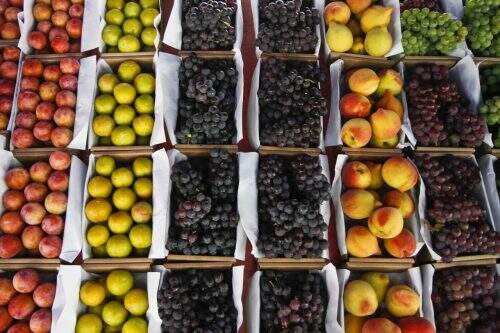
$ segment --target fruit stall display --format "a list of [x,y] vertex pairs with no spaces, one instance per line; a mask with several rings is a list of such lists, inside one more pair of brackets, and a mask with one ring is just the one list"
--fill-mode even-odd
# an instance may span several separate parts
[[252,1],[253,25],[256,36],[255,44],[258,52],[275,53],[289,53],[318,54],[321,42],[321,31],[320,27],[321,15],[318,9],[323,0],[301,0],[293,1],[271,0],[259,0],[257,1]]
[[181,50],[192,51],[226,51],[239,49],[242,40],[243,28],[242,6],[240,0],[222,0],[192,1],[174,0],[171,13],[165,30],[163,42],[167,45]]
[[19,45],[25,53],[48,54],[78,53],[86,50],[81,50],[81,45],[82,35],[85,34],[89,27],[89,22],[84,20],[84,13],[88,7],[92,7],[93,1],[89,1],[79,0],[75,1],[65,0],[40,1],[26,0],[23,15],[23,22]]
[[264,269],[256,271],[250,278],[247,298],[245,306],[248,314],[247,319],[247,332],[251,333],[264,332],[337,332],[339,328],[337,322],[337,315],[336,311],[339,294],[335,267],[331,263],[311,270],[305,269],[290,270],[285,268],[277,269]]
[[405,0],[400,3],[401,17],[402,41],[405,56],[428,56],[449,55],[462,57],[467,54],[467,47],[465,43],[465,39],[468,34],[468,29],[457,17],[459,14],[458,6],[445,0],[444,1],[434,0]]
[[436,328],[436,332],[496,332],[500,328],[498,302],[499,302],[498,285],[499,280],[498,265],[495,266],[495,261],[477,261],[472,266],[452,267],[434,267],[430,265],[424,265],[421,269],[425,288],[423,301],[428,303],[423,305],[427,310],[426,317]]
[[0,3],[0,40],[10,41],[17,40],[20,36],[20,30],[18,22],[18,13],[22,12],[24,0],[2,0]]
[[401,30],[399,14],[399,1],[395,0],[386,0],[375,3],[370,0],[347,0],[330,2],[324,7],[323,17],[325,29],[325,46],[328,53],[337,53],[364,54],[375,57],[387,57],[399,54],[403,51],[401,44]]
[[331,88],[334,92],[331,105],[331,115],[325,139],[327,145],[343,145],[350,148],[401,148],[405,142],[405,135],[402,126],[409,128],[408,116],[403,106],[403,81],[402,77],[403,69],[401,64],[392,68],[376,68],[380,66],[348,68],[350,64],[345,64],[343,60],[338,60],[330,66],[331,77],[336,77],[340,79],[331,81]]
[[464,5],[462,21],[468,30],[467,39],[468,44],[475,56],[490,57],[500,57],[500,2],[496,0],[489,1],[485,0],[463,0]]
[[83,259],[100,258],[116,258],[137,257],[163,258],[161,235],[167,217],[157,213],[164,210],[167,203],[166,192],[161,190],[161,186],[166,183],[168,176],[160,174],[159,170],[165,170],[169,167],[165,151],[160,150],[153,153],[136,152],[135,156],[127,152],[111,154],[90,155],[85,190],[83,197],[85,205],[81,229],[85,239],[83,246]]
[[171,333],[184,331],[191,332],[236,332],[241,328],[243,320],[243,306],[242,302],[243,280],[243,266],[231,267],[231,263],[195,263],[188,265],[184,268],[174,264],[167,264],[163,266],[153,266],[154,272],[149,274],[154,274],[156,284],[151,287],[155,291],[149,295],[157,295],[155,306],[151,309],[153,313],[149,322],[150,329],[154,332],[166,332]]
[[374,332],[411,332],[434,333],[434,327],[430,321],[422,317],[424,309],[422,302],[422,296],[424,292],[419,268],[415,267],[401,272],[391,272],[386,269],[382,272],[369,272],[350,271],[342,268],[338,272],[341,301],[339,305],[339,320],[344,332],[361,332],[365,333]]
[[287,155],[267,154],[259,156],[255,153],[240,153],[240,166],[245,165],[245,171],[240,173],[240,188],[246,188],[245,197],[248,201],[248,205],[240,205],[239,210],[245,232],[253,247],[252,254],[258,258],[266,259],[287,258],[279,261],[295,261],[302,258],[312,259],[323,262],[323,258],[328,258],[327,242],[327,233],[330,216],[329,196],[330,184],[328,170],[328,162],[325,155],[313,156],[302,154]]
[[11,148],[21,149],[37,147],[47,147],[84,149],[87,145],[85,136],[88,125],[87,118],[90,111],[90,106],[82,101],[89,99],[90,92],[81,86],[85,86],[80,78],[85,77],[95,70],[95,57],[91,57],[78,59],[73,57],[62,57],[43,60],[35,58],[27,58],[22,63],[19,85],[19,93],[17,94],[12,115],[15,120],[10,122],[11,138]]
[[20,56],[20,50],[14,46],[6,46],[1,48],[0,63],[0,131],[5,131],[8,126],[12,109],[18,71]]
[[95,94],[92,122],[92,129],[89,133],[88,147],[103,146],[150,146],[152,139],[156,115],[159,111],[159,104],[156,97],[155,89],[161,89],[156,78],[155,62],[150,57],[130,60],[126,56],[113,59],[99,59],[97,66],[97,88]]
[[[420,63],[406,67],[405,83],[408,112],[415,141],[413,143],[420,147],[441,147],[466,148],[471,149],[480,146],[485,140],[488,129],[484,117],[478,111],[480,96],[480,83],[478,70],[471,57],[467,56],[459,61],[451,68],[445,65],[426,63]],[[436,150],[440,149],[430,148]]]
[[160,0],[138,0],[134,1],[112,0],[96,0],[97,4],[101,11],[99,24],[101,33],[100,39],[103,40],[99,46],[101,52],[110,53],[128,53],[135,52],[154,51],[159,42],[159,25],[161,16],[160,11]]
[[479,113],[481,113],[486,120],[489,132],[492,134],[492,140],[495,148],[500,148],[500,64],[485,66],[480,67],[480,78],[483,103],[479,109]]
[[59,274],[54,271],[37,271],[33,269],[23,269],[16,271],[0,271],[0,331],[5,332],[28,332],[41,333],[50,332],[58,318],[52,318],[52,308],[53,304],[61,303],[64,296],[56,291],[56,285]]
[[433,260],[451,261],[456,257],[471,255],[496,254],[500,253],[500,235],[494,224],[484,187],[483,179],[474,156],[463,157],[448,155],[420,155],[415,156],[415,161],[425,186],[420,188],[420,202],[426,203],[419,207],[419,214],[424,227],[422,235]]
[[[333,195],[335,208],[337,233],[337,242],[342,256],[353,258],[366,258],[374,256],[385,258],[390,257],[394,263],[414,262],[404,259],[414,257],[422,245],[420,241],[420,224],[416,209],[418,203],[415,188],[419,180],[418,170],[410,160],[398,155],[387,157],[382,156],[362,159],[362,155],[355,158],[345,155],[338,155],[335,170],[336,175],[333,184]],[[379,241],[383,241],[384,253],[380,247]]]
[[[70,241],[78,237],[79,233],[76,221],[80,220],[82,182],[85,176],[85,166],[78,158],[62,151],[55,151],[47,155],[40,154],[31,159],[27,157],[15,159],[11,152],[2,151],[1,157],[4,162],[1,173],[2,179],[2,199],[0,223],[0,258],[4,259],[19,258],[39,258],[54,259],[59,262],[58,258],[72,263],[80,251],[78,245]],[[14,260],[2,260],[3,264],[16,261]]]
[[202,256],[208,260],[231,260],[235,257],[240,260],[244,260],[245,256],[244,248],[246,240],[240,221],[238,209],[238,184],[239,178],[238,161],[238,155],[223,149],[212,149],[200,152],[196,155],[186,152],[187,156],[175,150],[169,151],[171,167],[170,180],[171,184],[170,205],[171,210],[167,219],[167,237],[166,246],[169,260],[197,260],[197,256]]
[[304,148],[308,151],[324,149],[323,138],[323,118],[326,114],[326,101],[321,92],[321,86],[325,80],[325,75],[321,72],[318,61],[304,60],[290,60],[271,57],[259,60],[253,76],[250,100],[250,106],[248,118],[249,124],[249,139],[254,149],[268,149],[272,147],[287,147]]

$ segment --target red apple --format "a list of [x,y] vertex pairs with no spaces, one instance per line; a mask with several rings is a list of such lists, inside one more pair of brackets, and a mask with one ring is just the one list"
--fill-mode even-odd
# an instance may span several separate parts
[[29,250],[38,250],[40,242],[43,239],[45,235],[42,229],[37,225],[30,225],[25,228],[22,233],[21,239],[24,247]]
[[14,274],[12,281],[14,289],[20,293],[31,293],[37,287],[40,282],[40,278],[38,273],[33,269],[21,269]]
[[69,168],[71,163],[71,157],[67,152],[61,151],[55,151],[50,154],[49,159],[49,163],[52,168],[52,169],[61,171],[65,170]]
[[49,309],[39,309],[33,313],[30,319],[29,324],[30,328],[33,333],[49,333],[51,328],[51,324],[52,320],[51,315],[51,310]]
[[[0,113],[4,114],[9,114],[12,108],[12,101],[11,97],[0,96]],[[8,118],[7,119],[8,121]]]
[[21,128],[28,129],[32,129],[34,125],[36,122],[36,117],[34,113],[30,112],[19,112],[16,117],[15,121],[16,127]]
[[78,80],[76,76],[71,74],[64,74],[59,80],[59,86],[64,90],[68,90],[76,92],[78,84]]
[[4,61],[0,66],[0,75],[5,79],[16,80],[18,67],[16,62],[12,61]]
[[3,234],[5,235],[0,236],[0,258],[5,259],[9,259],[14,257],[20,253],[23,249],[23,248],[22,244],[20,240],[17,236],[13,235]]
[[34,290],[33,294],[33,298],[36,305],[42,308],[50,308],[52,305],[54,300],[56,289],[55,283],[47,282],[41,284]]
[[32,12],[34,17],[36,21],[40,22],[41,21],[46,21],[50,20],[52,13],[52,8],[49,6],[45,4],[41,3],[36,3],[33,7]]
[[51,137],[51,133],[53,129],[53,125],[52,122],[43,120],[39,121],[34,125],[33,130],[33,134],[35,138],[43,142],[47,142],[49,141]]
[[48,258],[56,258],[60,256],[62,246],[62,242],[59,236],[47,236],[41,240],[40,244],[39,245],[39,250],[43,257]]
[[78,59],[74,58],[62,58],[59,64],[62,73],[67,74],[71,74],[75,75],[78,73],[80,66]]
[[27,129],[21,128],[17,128],[13,131],[11,139],[13,144],[16,148],[27,148],[31,147],[34,143],[34,137],[31,131]]
[[17,62],[19,60],[20,54],[20,49],[15,46],[6,46],[3,48],[2,55],[5,61],[13,61]]
[[43,101],[47,101],[51,102],[54,101],[59,91],[59,86],[54,82],[47,81],[40,84],[39,93],[40,97]]
[[69,39],[69,37],[65,29],[58,27],[52,27],[49,32],[49,41],[51,41],[51,42],[57,37],[59,37],[63,39],[68,41]]
[[70,129],[63,127],[57,127],[52,130],[51,135],[51,141],[54,146],[59,148],[63,148],[67,147],[70,143],[73,137],[73,133]]
[[55,98],[56,104],[59,107],[67,107],[74,108],[76,104],[76,97],[75,93],[69,90],[62,90],[57,93],[57,94]]
[[30,168],[29,172],[32,180],[37,182],[46,183],[52,171],[52,169],[48,163],[43,161],[39,161],[39,162],[34,163]]
[[67,206],[67,195],[64,193],[59,191],[55,191],[48,194],[45,199],[45,208],[49,213],[54,214],[61,214],[65,213]]
[[72,18],[67,21],[65,28],[66,27],[67,32],[71,39],[72,38],[77,39],[81,37],[82,29],[82,20],[78,18]]
[[69,14],[71,17],[78,18],[83,18],[84,8],[81,4],[73,4],[69,9]]
[[18,21],[18,20],[17,16],[20,11],[21,13],[21,9],[16,7],[8,7],[4,12],[4,16],[7,22],[13,22],[17,23]]
[[16,293],[16,291],[13,286],[12,283],[11,279],[7,278],[0,278],[0,305],[6,305]]
[[8,306],[8,311],[11,316],[15,319],[20,320],[27,319],[35,310],[36,306],[30,294],[18,294],[13,297]]
[[69,16],[67,12],[58,10],[58,11],[53,12],[52,17],[51,15],[51,20],[55,27],[65,27],[70,17]]
[[48,186],[51,191],[58,191],[65,192],[68,188],[69,183],[69,179],[68,174],[64,171],[53,171],[48,180]]
[[75,112],[70,108],[66,107],[63,107],[59,108],[55,111],[53,119],[57,126],[62,127],[73,128],[74,123],[75,119]]
[[50,31],[53,26],[51,22],[46,20],[38,22],[37,27],[36,29],[41,32],[45,34],[46,35],[48,35]]
[[7,329],[11,324],[13,319],[12,318],[9,314],[6,308],[2,306],[1,308],[0,306],[0,332],[5,332]]
[[18,96],[17,104],[20,111],[34,112],[36,108],[40,101],[40,96],[36,93],[32,91],[21,91]]
[[51,4],[53,9],[55,10],[68,11],[71,4],[70,0],[51,0]]
[[42,221],[42,230],[49,235],[57,235],[55,236],[61,235],[64,229],[64,221],[62,217],[60,215],[50,214],[51,215],[46,215]]
[[47,81],[58,82],[62,74],[62,73],[57,64],[50,64],[52,65],[48,65],[44,68],[43,75],[44,79]]
[[24,191],[24,195],[27,201],[32,202],[43,202],[48,193],[48,189],[46,185],[41,183],[36,182],[32,182],[25,187]]
[[36,118],[39,120],[44,120],[48,121],[52,120],[56,108],[55,104],[54,104],[50,102],[41,102],[36,108]]
[[58,36],[59,37],[55,37],[50,43],[52,49],[55,53],[59,54],[66,53],[69,51],[70,47],[70,45],[68,41],[63,38]]
[[39,203],[35,202],[29,202],[22,206],[20,213],[25,223],[32,225],[39,225],[46,214],[46,210],[45,210],[44,206]]
[[30,177],[29,173],[25,168],[21,167],[16,167],[11,169],[6,172],[4,180],[5,180],[6,184],[10,189],[17,190],[23,190],[26,185],[30,182]]
[[44,67],[41,61],[37,59],[26,59],[23,64],[23,66],[22,70],[23,76],[28,76],[39,77],[42,75]]
[[17,212],[12,211],[8,212],[5,212],[0,219],[0,229],[3,233],[8,234],[19,235],[22,231],[25,225],[21,218],[20,214]]
[[23,192],[16,190],[9,190],[4,193],[4,194],[2,198],[2,202],[5,209],[9,211],[14,211],[18,210],[22,207],[25,202],[25,198],[24,197]]
[[20,87],[21,91],[26,90],[28,90],[36,92],[38,91],[40,84],[38,78],[34,77],[25,77],[21,79]]
[[0,34],[2,39],[10,40],[15,39],[20,37],[20,30],[17,22],[7,22],[2,25],[2,26],[0,30]]
[[43,50],[47,45],[47,38],[45,34],[43,32],[39,31],[33,31],[28,34],[28,45],[31,47],[36,50]]
[[14,81],[10,80],[6,80],[0,79],[0,95],[7,96],[13,96],[15,88],[15,86]]
[[18,322],[10,327],[6,333],[32,333],[27,323],[22,322]]

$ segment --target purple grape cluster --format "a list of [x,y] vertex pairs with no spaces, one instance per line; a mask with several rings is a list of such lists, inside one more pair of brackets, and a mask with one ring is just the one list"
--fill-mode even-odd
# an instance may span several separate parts
[[264,270],[260,279],[261,303],[260,313],[261,323],[261,332],[281,332],[285,333],[304,332],[325,332],[325,320],[327,304],[327,292],[325,284],[322,278],[317,272],[299,271],[280,271]]
[[479,168],[469,159],[452,156],[431,157],[427,155],[416,158],[416,164],[425,183],[426,187],[427,206],[426,215],[431,224],[432,239],[434,250],[442,256],[444,261],[449,261],[460,254],[493,254],[500,253],[500,234],[491,229],[487,222],[487,215],[476,195],[475,190],[480,183]]
[[473,332],[490,333],[497,332],[500,328],[500,301],[495,292],[499,282],[494,266],[483,266],[481,267],[461,267],[439,270],[434,274],[432,298],[434,309],[437,332],[447,332],[462,333]]
[[402,12],[409,9],[414,8],[428,8],[432,11],[436,11],[439,12],[441,11],[438,0],[403,0],[405,1],[401,1],[400,7],[400,11]]
[[419,144],[425,146],[477,147],[481,144],[487,131],[486,123],[482,115],[472,112],[466,100],[459,91],[455,83],[451,81],[447,67],[438,65],[419,65],[413,69],[409,76],[408,87],[408,99],[409,115],[412,125],[412,129]]

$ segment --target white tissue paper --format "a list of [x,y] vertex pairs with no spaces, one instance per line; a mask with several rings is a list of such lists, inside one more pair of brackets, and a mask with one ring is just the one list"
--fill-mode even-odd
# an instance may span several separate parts
[[[252,254],[257,258],[263,258],[263,253],[257,248],[257,243],[259,232],[258,209],[258,193],[257,184],[259,157],[258,153],[250,152],[248,153],[239,153],[239,177],[238,198],[240,218],[245,232],[252,246]],[[320,212],[323,217],[324,223],[328,225],[330,218],[330,208],[329,201],[325,201],[320,206]],[[330,183],[328,161],[326,155],[319,155],[319,160],[322,167],[322,174],[326,176]],[[322,254],[323,258],[329,259],[328,249],[325,249]],[[328,230],[324,230],[324,239],[328,240]]]
[[494,165],[498,158],[492,155],[487,154],[481,157],[479,161],[479,166],[484,183],[484,187],[491,211],[491,213],[495,227],[495,230],[500,230],[500,204],[499,195],[497,189],[496,176],[495,172]]

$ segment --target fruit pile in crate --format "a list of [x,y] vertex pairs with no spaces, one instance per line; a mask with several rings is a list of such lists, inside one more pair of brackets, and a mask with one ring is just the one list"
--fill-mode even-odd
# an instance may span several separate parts
[[1,50],[0,63],[0,131],[6,130],[8,126],[13,104],[13,100],[14,96],[20,56],[20,51],[17,47],[11,46],[6,46]]
[[481,89],[483,100],[483,104],[479,107],[479,112],[485,117],[489,132],[492,134],[492,140],[495,148],[500,148],[500,74],[500,65],[496,64],[497,65],[487,66],[480,69]]
[[20,31],[18,21],[18,13],[22,12],[24,0],[4,0],[0,2],[0,40],[14,40],[20,38]]

